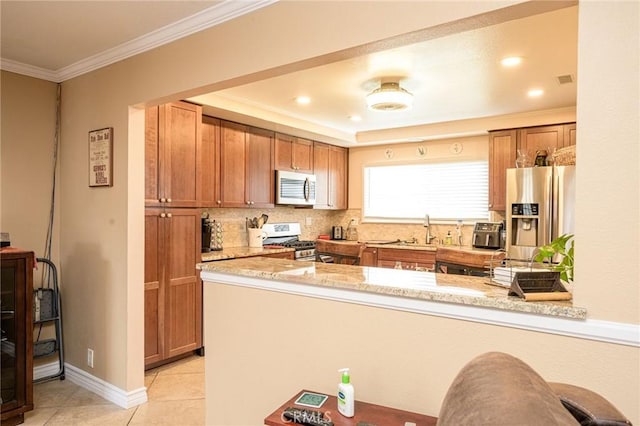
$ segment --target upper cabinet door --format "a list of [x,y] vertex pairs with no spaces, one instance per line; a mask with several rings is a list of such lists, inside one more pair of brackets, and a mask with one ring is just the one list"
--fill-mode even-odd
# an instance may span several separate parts
[[541,151],[547,151],[547,155],[551,155],[555,149],[560,148],[564,146],[564,125],[553,125],[519,129],[518,142],[518,150],[525,150],[531,161],[535,160],[536,152]]
[[498,211],[504,211],[506,207],[506,169],[515,167],[516,153],[516,146],[517,130],[507,130],[503,131],[490,132],[489,143],[489,210]]
[[246,207],[245,192],[245,167],[246,147],[245,140],[246,126],[230,122],[221,121],[220,134],[220,194],[222,207]]
[[345,148],[319,143],[314,143],[314,172],[316,176],[316,202],[313,208],[320,209],[347,209],[348,154],[348,150]]
[[220,207],[222,203],[220,193],[220,120],[212,117],[203,116],[202,132],[201,163],[201,171],[202,193],[200,207]]
[[275,139],[275,170],[295,171],[305,173],[313,173],[313,142],[309,140],[281,134],[276,134]]
[[246,164],[245,162],[246,201],[250,207],[270,208],[274,207],[274,160],[273,156],[274,150],[274,136],[273,132],[255,128],[248,128],[246,135]]
[[196,207],[199,203],[201,195],[201,165],[200,160],[202,111],[200,106],[184,102],[176,102],[147,109],[146,120],[145,145],[145,179],[146,187],[145,192],[146,206]]

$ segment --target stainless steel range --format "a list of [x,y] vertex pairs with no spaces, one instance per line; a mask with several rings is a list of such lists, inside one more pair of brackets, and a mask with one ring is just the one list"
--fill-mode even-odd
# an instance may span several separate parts
[[291,222],[293,223],[269,223],[264,225],[262,229],[268,237],[263,242],[263,246],[277,246],[290,247],[295,249],[294,256],[296,260],[315,260],[315,241],[304,240],[300,240],[301,228],[299,223]]

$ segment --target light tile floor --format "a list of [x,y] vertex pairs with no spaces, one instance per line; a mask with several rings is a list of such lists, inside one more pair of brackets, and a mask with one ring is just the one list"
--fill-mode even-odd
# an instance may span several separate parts
[[139,425],[159,425],[200,426],[205,424],[204,373],[204,357],[194,356],[145,372],[145,384],[147,388],[148,402],[130,409],[124,409],[73,383],[69,380],[56,380],[34,385],[34,410],[26,413],[24,425],[30,426],[53,425],[106,425],[110,426]]

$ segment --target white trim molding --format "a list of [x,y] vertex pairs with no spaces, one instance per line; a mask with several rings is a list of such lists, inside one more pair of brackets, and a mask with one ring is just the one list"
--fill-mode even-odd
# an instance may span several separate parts
[[[133,391],[127,392],[72,365],[65,363],[65,377],[72,382],[125,409],[131,408],[147,402],[148,400],[146,387],[142,387]],[[58,372],[59,366],[58,362],[54,362],[34,367],[34,371],[33,376],[35,380],[52,375]]]
[[57,70],[52,70],[41,68],[4,58],[0,59],[0,69],[58,83],[95,70],[185,37],[200,31],[207,29],[274,3],[278,0],[247,0],[243,1],[225,0],[195,14],[141,36]]
[[362,305],[475,322],[572,337],[640,348],[640,324],[631,324],[589,319],[571,319],[548,315],[534,314],[418,299],[328,287],[308,285],[234,275],[202,270],[201,277],[208,284],[221,284],[245,287]]

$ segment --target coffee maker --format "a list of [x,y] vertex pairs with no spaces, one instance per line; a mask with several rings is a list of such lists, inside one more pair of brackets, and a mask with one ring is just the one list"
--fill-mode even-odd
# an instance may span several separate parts
[[204,252],[218,251],[223,249],[223,235],[222,224],[211,218],[207,215],[201,218],[202,224],[201,223],[202,235],[202,247],[201,251]]

